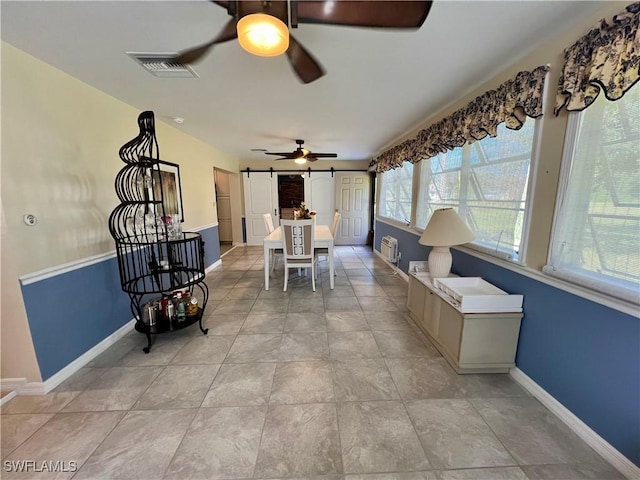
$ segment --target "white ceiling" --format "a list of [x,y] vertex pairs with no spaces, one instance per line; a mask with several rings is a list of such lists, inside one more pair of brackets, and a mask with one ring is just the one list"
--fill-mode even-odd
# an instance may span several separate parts
[[318,59],[328,74],[311,84],[302,85],[289,66],[285,57],[265,58],[249,55],[234,41],[216,46],[204,60],[193,66],[200,78],[184,79],[155,78],[124,52],[175,52],[209,41],[230,18],[224,9],[207,1],[16,1],[1,1],[1,39],[140,110],[153,110],[160,121],[183,116],[181,129],[224,152],[244,160],[268,158],[249,149],[265,148],[271,151],[294,151],[296,138],[305,139],[305,147],[316,152],[336,152],[341,160],[368,160],[432,114],[518,59],[559,29],[572,25],[607,2],[525,1],[435,1],[428,17],[419,31],[391,31],[303,24],[291,33]]

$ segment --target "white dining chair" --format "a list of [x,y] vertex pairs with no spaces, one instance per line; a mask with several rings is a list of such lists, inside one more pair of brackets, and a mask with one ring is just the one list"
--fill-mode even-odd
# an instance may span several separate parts
[[[275,270],[275,268],[278,258],[283,258],[283,249],[272,249],[270,255],[270,261],[272,266],[271,271]],[[266,229],[268,235],[274,231],[274,227],[271,215],[270,213],[265,213],[263,216]]]
[[314,253],[315,238],[314,225],[313,220],[282,220],[281,222],[284,253],[283,257],[285,266],[284,285],[283,291],[287,291],[290,268],[311,268],[311,274],[312,286],[314,293],[316,290],[315,279],[316,267],[316,257]]
[[[337,210],[334,214],[333,221],[331,228],[331,233],[334,239],[334,244],[338,228],[341,215]],[[315,254],[316,258],[323,257],[328,260],[328,248],[315,248]]]

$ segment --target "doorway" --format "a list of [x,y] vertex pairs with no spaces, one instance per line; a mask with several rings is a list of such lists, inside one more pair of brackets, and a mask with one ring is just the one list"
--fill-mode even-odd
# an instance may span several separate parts
[[278,175],[278,205],[280,212],[280,218],[285,220],[289,219],[293,220],[293,210],[299,207],[302,202],[305,201],[304,190],[304,178],[301,174],[293,175]]
[[216,199],[216,206],[218,221],[218,229],[220,244],[220,251],[222,255],[233,248],[233,235],[231,197],[231,187],[229,173],[214,168],[214,179]]

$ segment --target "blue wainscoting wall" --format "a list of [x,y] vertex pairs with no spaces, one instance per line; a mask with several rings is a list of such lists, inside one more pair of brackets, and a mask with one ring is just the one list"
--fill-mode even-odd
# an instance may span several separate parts
[[[128,295],[121,291],[117,259],[113,257],[104,260],[22,286],[22,292],[36,355],[43,381],[48,379],[126,324],[133,318]],[[220,251],[218,225],[198,230],[205,243],[205,269],[220,260]]]
[[[457,250],[452,250],[453,256],[452,272],[464,276],[478,276],[508,292],[524,294],[523,317],[516,359],[517,367],[636,465],[640,465],[640,319],[607,307]],[[426,260],[430,249],[418,244],[418,235],[376,220],[374,246],[379,251],[382,236],[390,235],[398,239],[399,251],[403,253],[400,268],[406,272],[410,260]]]
[[214,226],[208,227],[198,231],[201,235],[204,242],[205,257],[204,261],[205,269],[212,265],[220,259],[220,248],[219,229],[218,224]]
[[133,317],[128,296],[121,290],[119,278],[117,259],[113,257],[103,261],[22,286],[22,292],[36,355],[43,380],[46,380],[130,321]]

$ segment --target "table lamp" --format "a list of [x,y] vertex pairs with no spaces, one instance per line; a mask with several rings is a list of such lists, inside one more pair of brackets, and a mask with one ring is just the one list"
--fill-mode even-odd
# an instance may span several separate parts
[[423,233],[419,240],[420,244],[433,247],[428,257],[428,265],[431,278],[448,277],[452,263],[452,258],[449,246],[460,245],[472,241],[475,237],[474,233],[470,230],[459,215],[451,208],[437,209],[431,217]]

